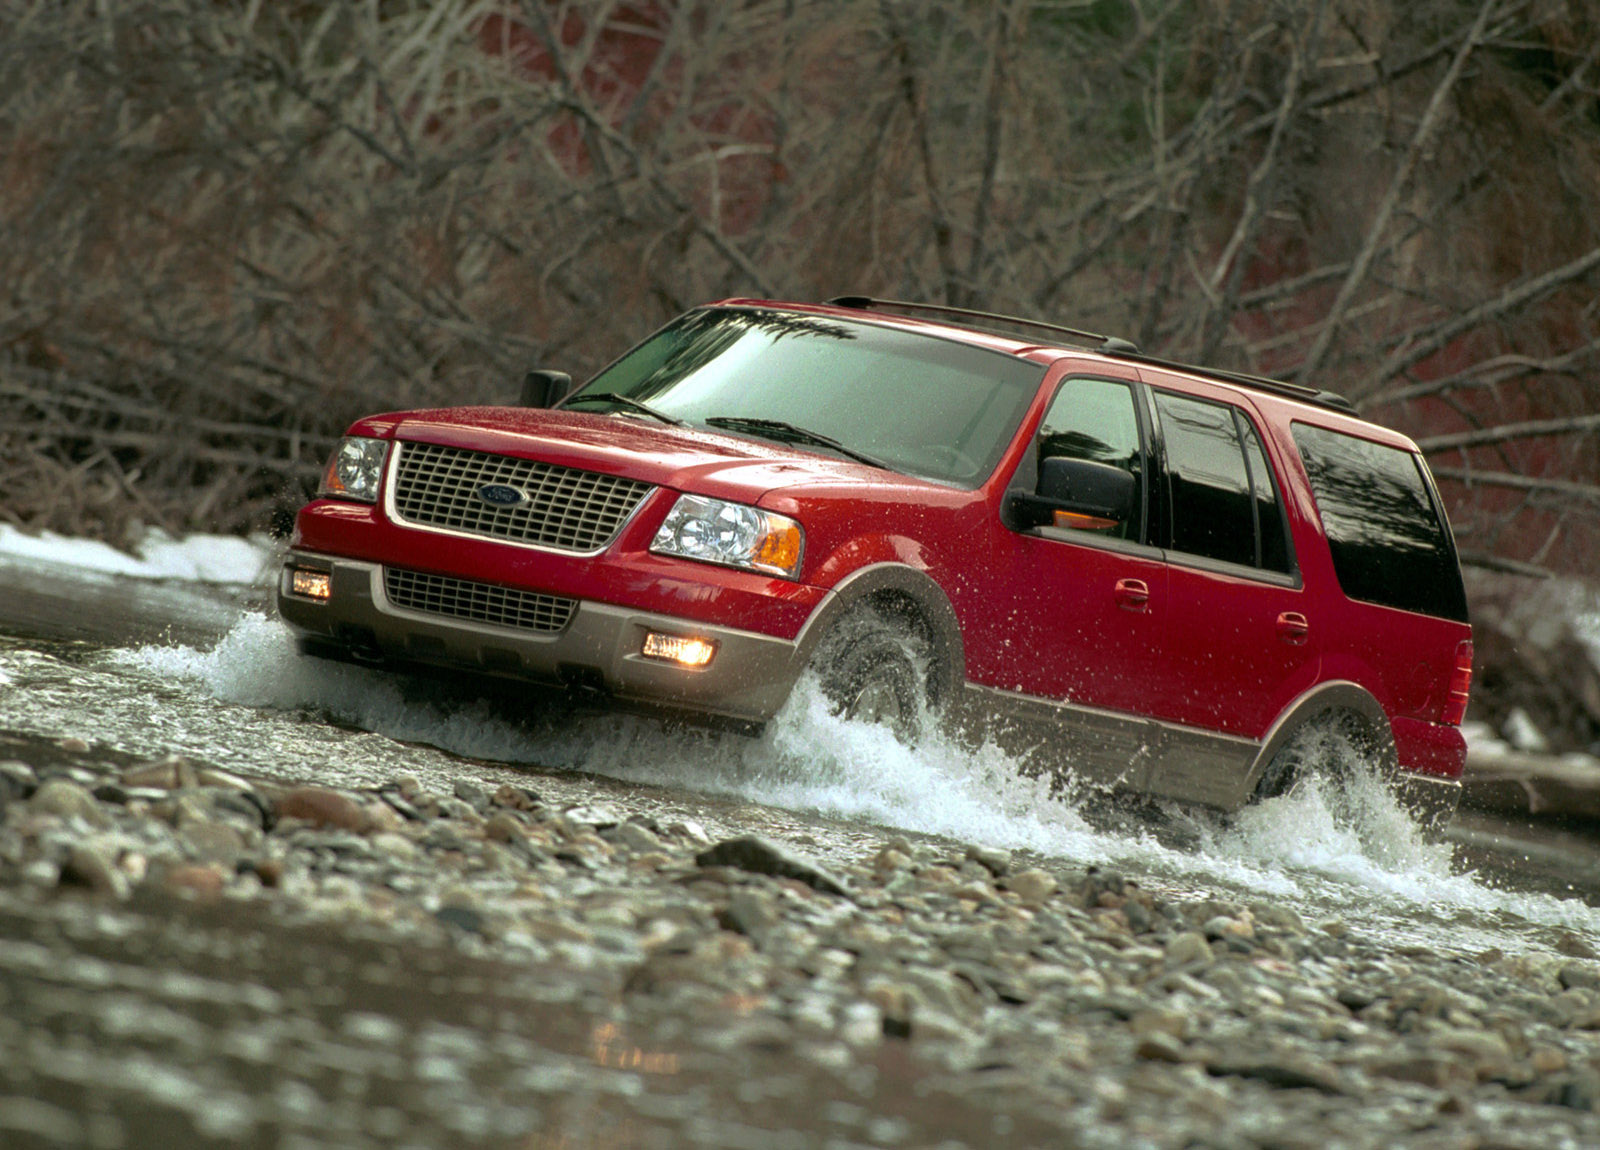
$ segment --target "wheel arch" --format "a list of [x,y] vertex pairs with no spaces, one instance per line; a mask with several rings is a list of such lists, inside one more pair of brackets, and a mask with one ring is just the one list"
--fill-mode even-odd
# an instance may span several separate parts
[[1361,726],[1361,732],[1370,742],[1370,749],[1388,774],[1394,775],[1398,762],[1395,742],[1389,716],[1375,697],[1363,687],[1352,681],[1333,681],[1319,684],[1301,695],[1286,708],[1269,729],[1247,775],[1243,792],[1247,799],[1255,794],[1264,776],[1278,754],[1305,725],[1328,716],[1346,714],[1354,716]]
[[929,643],[931,658],[927,683],[931,703],[938,706],[956,699],[965,677],[964,645],[957,616],[944,590],[926,573],[900,563],[885,562],[863,567],[843,579],[807,621],[797,639],[797,666],[805,667],[832,626],[862,604],[870,604],[892,617],[901,618],[920,630]]

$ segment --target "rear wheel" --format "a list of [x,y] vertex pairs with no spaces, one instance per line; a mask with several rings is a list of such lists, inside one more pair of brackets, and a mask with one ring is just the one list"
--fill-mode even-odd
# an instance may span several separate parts
[[888,727],[900,741],[913,745],[922,734],[926,693],[924,686],[928,644],[916,627],[907,620],[869,605],[857,609],[838,622],[824,639],[812,661],[822,689],[836,715]]

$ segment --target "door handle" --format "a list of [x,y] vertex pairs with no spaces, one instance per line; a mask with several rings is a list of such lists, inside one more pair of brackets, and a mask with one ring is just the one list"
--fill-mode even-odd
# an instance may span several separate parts
[[1276,621],[1276,628],[1280,640],[1291,646],[1305,645],[1308,639],[1310,627],[1307,617],[1299,612],[1286,611],[1279,614]]
[[1114,596],[1119,606],[1126,610],[1142,613],[1147,610],[1150,593],[1148,585],[1144,581],[1133,578],[1122,578],[1117,581],[1114,587]]

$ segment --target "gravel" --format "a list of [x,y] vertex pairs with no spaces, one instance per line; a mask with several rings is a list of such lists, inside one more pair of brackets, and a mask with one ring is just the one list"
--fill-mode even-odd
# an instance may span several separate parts
[[0,1137],[5,1146],[517,1144],[1237,1147],[1572,1147],[1600,1145],[1600,964],[1579,939],[1563,953],[1462,953],[1388,945],[1337,920],[1311,923],[1272,903],[1154,898],[1129,877],[946,840],[914,842],[885,831],[863,857],[825,869],[794,845],[748,835],[713,843],[695,823],[662,820],[645,804],[562,807],[519,785],[489,790],[464,777],[445,795],[403,776],[369,792],[268,785],[177,759],[139,763],[76,739],[0,765]]

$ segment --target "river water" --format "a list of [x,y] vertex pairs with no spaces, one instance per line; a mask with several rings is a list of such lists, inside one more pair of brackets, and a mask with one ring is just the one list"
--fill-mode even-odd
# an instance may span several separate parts
[[1203,812],[1130,809],[1059,791],[990,747],[974,753],[933,739],[910,751],[879,730],[838,721],[804,691],[760,739],[668,728],[652,720],[551,710],[511,689],[486,699],[467,688],[301,658],[278,623],[259,607],[260,592],[121,579],[16,559],[0,566],[0,729],[47,738],[78,737],[137,755],[181,754],[254,776],[370,787],[407,773],[444,792],[462,774],[488,785],[517,780],[570,803],[647,790],[656,809],[702,823],[713,835],[755,832],[798,840],[823,858],[855,858],[891,830],[1002,847],[1052,860],[1114,868],[1151,889],[1179,896],[1198,891],[1289,906],[1310,922],[1339,917],[1369,933],[1455,952],[1544,950],[1571,934],[1600,950],[1600,852],[1587,840],[1467,814],[1438,843],[1430,843],[1375,789],[1337,816],[1315,789],[1224,819]]

